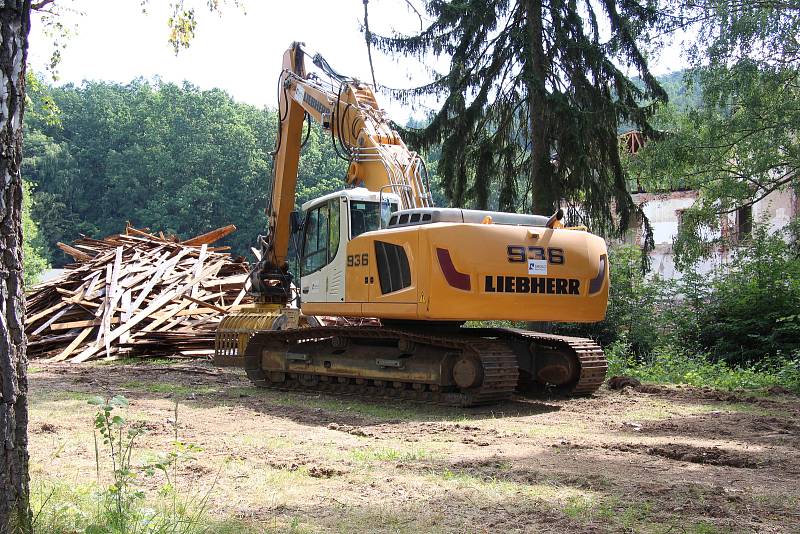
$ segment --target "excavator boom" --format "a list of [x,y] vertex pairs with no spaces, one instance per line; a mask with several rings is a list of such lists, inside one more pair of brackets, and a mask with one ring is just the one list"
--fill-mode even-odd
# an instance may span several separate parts
[[305,54],[301,43],[296,42],[284,53],[282,70],[279,80],[279,124],[273,171],[272,190],[267,208],[269,230],[264,244],[263,259],[251,281],[254,290],[272,302],[286,302],[290,297],[288,290],[287,261],[291,228],[289,217],[295,206],[297,176],[302,144],[301,139],[304,119],[314,120],[330,133],[334,145],[349,162],[345,183],[352,187],[363,187],[371,191],[398,194],[402,208],[417,208],[433,206],[424,160],[408,149],[393,129],[384,111],[378,107],[372,88],[354,79],[343,76],[333,70],[321,56],[315,56],[314,61],[331,80],[325,84],[319,76],[307,76],[305,68]]

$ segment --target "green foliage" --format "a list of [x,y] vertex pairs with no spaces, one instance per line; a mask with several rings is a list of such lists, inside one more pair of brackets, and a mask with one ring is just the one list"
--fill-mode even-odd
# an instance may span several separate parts
[[[34,487],[33,502],[35,529],[40,532],[101,534],[190,534],[210,531],[205,514],[207,500],[213,485],[200,498],[180,494],[177,481],[178,463],[193,459],[198,447],[178,440],[178,406],[176,402],[174,416],[175,439],[170,450],[144,463],[136,463],[137,441],[145,432],[145,423],[131,424],[121,412],[129,404],[124,396],[115,396],[109,399],[97,396],[87,402],[97,408],[93,421],[95,436],[95,453],[98,485],[84,484],[69,488],[57,485]],[[161,473],[165,480],[158,492],[158,498],[154,503],[137,482],[140,475],[151,477]],[[110,484],[102,489],[101,482],[104,477],[102,465],[111,462]]]
[[[425,85],[396,93],[404,100],[430,95],[440,98],[441,106],[424,128],[404,130],[406,141],[423,149],[441,145],[441,160],[436,168],[449,202],[457,206],[471,205],[485,209],[491,205],[505,211],[552,213],[561,199],[582,207],[574,215],[586,217],[607,229],[624,228],[635,209],[628,194],[618,148],[617,131],[620,124],[629,123],[649,132],[650,104],[667,96],[649,71],[639,45],[659,21],[655,3],[647,1],[566,2],[471,0],[460,2],[424,1],[431,23],[416,35],[372,36],[374,44],[385,51],[413,57],[444,56],[450,61],[447,72]],[[622,63],[639,72],[643,84],[638,87],[619,67]],[[602,35],[604,27],[610,27],[613,36],[609,39]]]
[[626,336],[622,336],[605,350],[609,363],[608,376],[622,375],[634,377],[647,382],[685,384],[701,387],[707,386],[727,390],[752,389],[766,389],[773,386],[779,386],[800,394],[800,353],[793,358],[770,358],[751,366],[731,365],[723,361],[712,362],[701,354],[692,353],[673,345],[660,346],[646,362],[639,361],[633,356]]
[[659,111],[655,123],[667,133],[648,145],[633,159],[631,170],[648,190],[654,191],[679,184],[700,191],[699,201],[686,212],[675,252],[685,265],[705,255],[727,237],[712,239],[719,224],[720,217],[757,201],[777,190],[800,186],[800,130],[800,47],[797,37],[800,26],[800,6],[795,2],[731,2],[719,0],[674,2],[674,20],[698,33],[698,38],[690,46],[693,68],[686,73],[684,83],[688,92],[702,88],[701,104],[690,108],[666,107]]
[[25,284],[29,287],[36,284],[42,272],[48,269],[49,265],[39,231],[38,226],[31,216],[31,189],[27,182],[23,182],[23,202],[22,211],[24,278]]
[[[32,212],[56,266],[68,259],[54,248],[57,241],[67,242],[84,234],[96,238],[122,231],[126,222],[187,237],[232,223],[239,229],[222,243],[231,246],[234,253],[246,254],[266,225],[264,212],[272,173],[270,151],[274,145],[277,123],[275,112],[238,103],[221,90],[202,91],[186,82],[181,86],[136,80],[126,85],[89,81],[80,86],[48,87],[42,84],[30,97],[37,108],[50,98],[60,112],[58,122],[48,121],[39,113],[26,119],[26,176],[34,186]],[[297,190],[299,203],[342,187],[343,166],[337,162],[328,137],[314,126],[301,159]]]
[[[710,283],[709,298],[697,308],[698,341],[713,359],[742,364],[756,362],[769,355],[788,356],[800,352],[800,255],[796,243],[784,241],[790,237],[781,233],[769,234],[765,226],[759,225],[751,238],[737,250],[729,268],[713,277]],[[800,228],[796,222],[787,231]]]
[[[108,453],[112,466],[113,483],[107,488],[105,497],[112,503],[113,511],[110,515],[110,529],[126,533],[129,529],[131,502],[144,498],[143,491],[133,488],[133,483],[136,476],[131,461],[131,457],[136,439],[145,431],[142,425],[128,427],[125,417],[114,413],[116,409],[128,406],[128,400],[122,396],[116,396],[107,400],[100,397],[94,397],[87,402],[99,408],[94,417],[95,441],[95,456],[98,481],[100,477],[100,447],[96,438],[99,433],[101,444],[108,448]],[[92,532],[102,533],[104,528],[98,524],[86,528]]]

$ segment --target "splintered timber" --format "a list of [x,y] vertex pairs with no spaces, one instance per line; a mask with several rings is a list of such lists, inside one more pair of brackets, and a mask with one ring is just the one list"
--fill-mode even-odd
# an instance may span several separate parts
[[580,295],[580,281],[577,279],[518,276],[491,275],[485,275],[485,293],[521,293],[544,294],[567,295]]
[[129,226],[124,233],[99,239],[82,237],[70,245],[59,243],[59,247],[76,261],[66,266],[61,276],[31,288],[26,299],[26,331],[30,356],[49,357],[53,361],[80,362],[104,356],[173,357],[210,356],[213,352],[216,325],[229,311],[251,300],[246,293],[248,266],[244,259],[231,257],[227,252],[228,247],[211,245],[236,229],[230,225],[183,241],[174,236],[157,235]]

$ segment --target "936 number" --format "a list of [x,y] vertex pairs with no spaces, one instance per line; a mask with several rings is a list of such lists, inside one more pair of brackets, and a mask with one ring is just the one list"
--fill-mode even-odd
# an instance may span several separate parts
[[362,254],[348,255],[347,258],[347,267],[364,266],[368,266],[368,256],[367,252]]
[[527,260],[546,260],[552,264],[564,264],[564,253],[562,248],[548,248],[536,246],[519,246],[509,245],[507,248],[508,262],[524,262]]

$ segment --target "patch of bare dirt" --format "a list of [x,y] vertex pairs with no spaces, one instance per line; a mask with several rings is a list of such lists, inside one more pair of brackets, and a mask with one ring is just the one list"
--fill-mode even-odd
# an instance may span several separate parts
[[309,531],[577,532],[631,532],[650,526],[659,531],[692,531],[692,525],[709,524],[721,532],[800,532],[800,400],[782,392],[767,398],[704,389],[629,384],[621,390],[602,390],[592,397],[575,399],[520,398],[506,404],[473,410],[418,406],[403,402],[351,400],[340,397],[256,390],[239,370],[217,369],[203,363],[74,366],[36,362],[39,371],[31,375],[31,451],[35,465],[43,466],[34,478],[53,474],[77,481],[94,472],[90,408],[76,396],[125,394],[131,401],[131,420],[144,421],[143,447],[160,452],[173,441],[175,399],[180,400],[179,438],[202,447],[197,459],[182,470],[199,488],[215,485],[208,507],[217,516],[235,516],[272,526],[295,524]]
[[689,445],[674,445],[650,446],[639,444],[617,444],[606,447],[615,450],[642,453],[678,461],[691,463],[752,469],[766,467],[770,462],[765,458],[760,458],[756,455],[727,450],[717,447],[696,447]]
[[[718,413],[682,418],[677,418],[660,421],[647,421],[635,424],[640,428],[636,429],[646,435],[661,436],[703,436],[713,439],[736,439],[755,444],[786,446],[800,451],[800,425],[794,417],[786,418],[770,416],[733,414],[726,414]],[[634,423],[628,425],[633,428]]]

